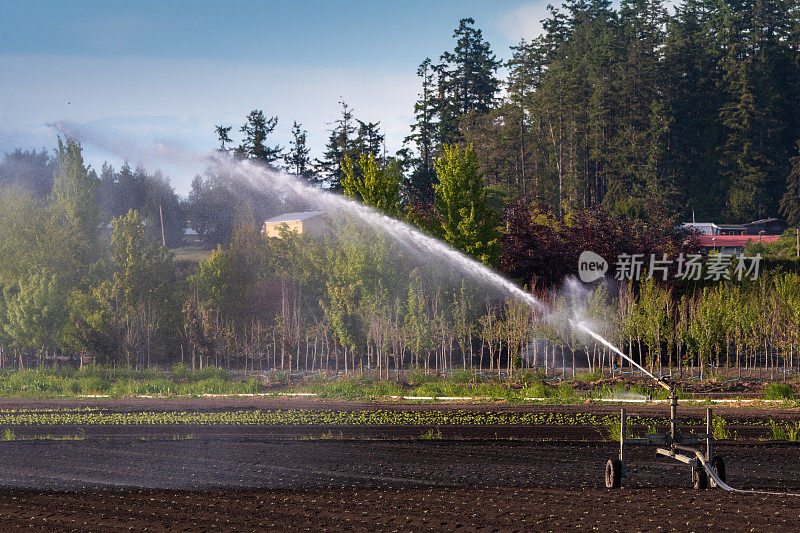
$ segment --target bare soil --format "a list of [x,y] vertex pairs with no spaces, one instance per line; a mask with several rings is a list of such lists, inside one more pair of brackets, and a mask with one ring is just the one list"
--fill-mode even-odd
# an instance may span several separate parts
[[[603,488],[603,464],[617,453],[617,444],[601,441],[602,428],[564,427],[475,426],[466,428],[441,427],[442,439],[420,440],[429,428],[422,426],[349,428],[201,426],[126,427],[84,427],[85,439],[75,441],[30,439],[76,428],[15,428],[18,440],[0,443],[0,531],[27,529],[70,531],[135,530],[139,531],[260,530],[564,530],[574,528],[619,531],[708,530],[800,530],[800,497],[724,493],[720,489],[692,490],[689,467],[655,456],[652,446],[631,447],[622,489],[611,490]],[[115,410],[257,409],[272,408],[333,409],[463,409],[617,413],[619,405],[544,406],[496,404],[407,404],[251,398],[235,399],[91,401],[89,405]],[[751,440],[717,443],[716,452],[726,458],[729,484],[739,488],[800,492],[800,447],[796,444]],[[800,419],[798,410],[724,407],[715,410],[731,419],[743,420],[771,416],[787,420]],[[81,403],[3,400],[0,408],[65,408]],[[666,406],[628,406],[628,413],[664,417]],[[702,407],[680,408],[682,418],[706,416]]]

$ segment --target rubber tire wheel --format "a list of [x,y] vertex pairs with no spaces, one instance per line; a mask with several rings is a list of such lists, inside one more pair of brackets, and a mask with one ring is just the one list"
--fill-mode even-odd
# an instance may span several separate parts
[[692,468],[692,474],[693,488],[699,490],[703,490],[708,488],[708,483],[709,479],[707,473],[701,464],[699,468]]
[[[725,462],[721,456],[714,456],[710,464],[711,467],[714,472],[721,481],[725,482],[727,481],[726,477]],[[717,484],[712,480],[709,480],[710,485],[714,488]]]
[[605,473],[605,484],[606,488],[619,488],[621,484],[622,470],[622,462],[618,459],[609,459],[606,464]]

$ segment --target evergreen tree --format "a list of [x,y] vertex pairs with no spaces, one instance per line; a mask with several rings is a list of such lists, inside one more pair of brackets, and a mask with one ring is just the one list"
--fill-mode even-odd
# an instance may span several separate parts
[[227,126],[215,125],[215,131],[220,142],[219,152],[226,152],[227,150],[225,145],[232,142],[232,139],[228,136],[233,126]]
[[441,58],[447,69],[446,88],[459,116],[474,110],[485,112],[493,105],[500,83],[496,75],[500,63],[492,52],[489,43],[483,39],[482,31],[474,27],[474,18],[464,18],[459,21],[459,25],[452,36],[457,40],[453,52],[445,52]]
[[[780,211],[790,226],[800,226],[800,154],[791,158],[791,171],[787,179],[787,187],[785,192],[780,201]],[[800,150],[800,141],[796,145]]]
[[414,195],[419,198],[432,198],[432,189],[435,177],[433,167],[433,162],[436,139],[436,131],[435,74],[430,58],[426,58],[418,67],[417,74],[421,81],[421,91],[414,106],[414,112],[416,121],[411,127],[411,133],[404,141],[415,143],[418,156],[413,173],[410,178],[409,188]]
[[240,145],[236,150],[237,155],[246,158],[254,159],[267,164],[271,164],[280,158],[283,148],[279,146],[267,146],[267,137],[272,134],[276,127],[278,122],[278,118],[274,116],[267,119],[261,110],[254,110],[247,116],[247,122],[239,129],[244,135],[244,139]]
[[145,229],[146,234],[153,242],[162,243],[171,248],[181,246],[186,224],[186,215],[183,204],[166,177],[165,178],[159,170],[152,175],[145,175],[145,181],[146,191],[144,204],[137,207],[146,222]]
[[456,41],[453,51],[445,51],[440,57],[440,63],[430,67],[435,80],[436,93],[433,108],[436,118],[436,140],[438,145],[455,143],[461,140],[459,122],[462,116],[473,111],[484,113],[488,111],[495,102],[500,83],[496,73],[500,65],[489,45],[483,38],[481,30],[474,27],[474,18],[463,18],[452,35]]
[[444,145],[443,155],[435,161],[435,165],[439,182],[435,187],[435,208],[441,220],[441,234],[444,240],[454,247],[486,264],[493,264],[498,252],[499,240],[493,217],[486,204],[486,197],[482,178],[478,172],[477,158],[472,147],[462,148],[456,145]]
[[116,176],[113,192],[114,198],[114,209],[111,213],[113,217],[117,217],[122,216],[132,209],[140,210],[145,203],[147,195],[146,172],[142,167],[137,167],[134,171],[126,161]]
[[345,155],[353,155],[355,147],[354,137],[355,133],[353,110],[344,100],[340,100],[341,116],[335,123],[334,127],[331,131],[322,159],[316,159],[317,171],[322,179],[327,180],[327,187],[334,192],[340,192],[342,175],[341,164]]
[[673,174],[682,207],[677,210],[690,220],[693,212],[701,220],[715,219],[727,190],[719,178],[719,161],[717,151],[722,139],[722,129],[719,123],[719,109],[722,103],[722,82],[719,64],[721,51],[719,42],[714,36],[717,31],[708,5],[702,0],[687,0],[675,8],[677,13],[668,21],[666,42],[664,49],[664,69],[666,80],[664,86],[663,98],[671,124],[666,138],[661,140],[664,151],[663,168]]
[[74,261],[72,274],[78,279],[83,278],[99,256],[98,240],[100,221],[100,210],[96,194],[99,181],[95,173],[84,165],[80,144],[70,139],[65,142],[59,137],[56,158],[57,171],[51,196],[54,209],[70,234],[70,241]]
[[792,34],[796,31],[797,6],[786,0],[747,0],[737,4],[726,5],[721,34],[726,54],[723,59],[727,98],[720,110],[720,119],[725,129],[725,139],[721,148],[722,174],[729,184],[727,204],[730,219],[741,220],[764,217],[775,213],[789,173],[789,158],[796,135],[798,104],[796,93],[798,86],[798,52],[791,47]]
[[297,176],[312,180],[311,171],[311,162],[309,156],[310,149],[308,148],[306,140],[307,134],[306,130],[301,129],[301,125],[294,121],[292,129],[292,137],[290,144],[289,152],[283,157],[289,171]]
[[383,144],[385,139],[385,135],[380,133],[379,127],[380,123],[366,122],[356,119],[358,126],[358,133],[354,145],[354,154],[368,154],[379,160],[383,160],[382,152]]
[[625,55],[619,63],[616,90],[616,96],[621,105],[617,106],[615,143],[611,146],[613,157],[608,163],[613,166],[614,178],[608,185],[612,198],[611,205],[632,195],[641,199],[646,197],[648,192],[659,193],[656,177],[660,171],[658,164],[659,158],[652,153],[660,139],[654,139],[653,134],[661,133],[662,117],[657,116],[653,106],[663,89],[662,68],[660,62],[660,50],[665,40],[664,27],[666,14],[662,0],[624,0],[620,8],[620,33]]
[[17,149],[12,152],[4,154],[0,167],[0,187],[19,186],[34,193],[38,197],[43,198],[48,196],[52,189],[55,169],[54,161],[43,148],[41,152]]
[[192,228],[197,232],[204,245],[212,247],[222,243],[227,243],[231,237],[236,199],[228,188],[223,184],[218,176],[211,174],[204,180],[198,176],[194,178],[191,190],[186,202],[185,211]]

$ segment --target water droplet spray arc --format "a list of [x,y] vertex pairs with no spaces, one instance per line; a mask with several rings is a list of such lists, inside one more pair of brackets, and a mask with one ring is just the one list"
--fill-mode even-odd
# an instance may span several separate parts
[[584,322],[571,320],[570,323],[574,328],[584,332],[608,348],[628,361],[639,370],[653,379],[660,385],[668,390],[672,390],[668,385],[648,371],[623,352],[617,348],[610,342],[589,328]]
[[[314,187],[298,177],[269,168],[250,160],[237,160],[225,153],[213,152],[203,155],[190,152],[162,143],[157,143],[151,148],[146,148],[122,141],[110,141],[108,137],[71,124],[55,123],[50,126],[69,137],[92,145],[126,159],[133,159],[144,164],[162,161],[187,167],[209,167],[240,183],[246,184],[255,189],[293,195],[331,213],[338,212],[354,216],[375,230],[389,236],[396,242],[417,256],[429,260],[439,259],[445,261],[469,279],[522,301],[533,310],[547,316],[552,311],[544,303],[488,267],[456,250],[444,242],[429,236],[405,222],[392,218],[349,198]],[[658,382],[664,384],[583,322],[576,319],[567,321],[572,329],[587,334],[625,359]]]
[[395,241],[419,257],[444,260],[470,279],[522,300],[532,308],[543,311],[547,308],[543,303],[513,283],[484,265],[454,249],[444,242],[429,236],[405,222],[392,218],[349,198],[314,187],[298,177],[269,168],[250,160],[237,160],[224,153],[212,152],[203,156],[182,150],[160,143],[149,150],[127,143],[111,142],[99,135],[69,124],[59,123],[50,125],[60,132],[79,141],[93,145],[127,159],[139,159],[141,163],[162,160],[175,164],[197,167],[205,165],[224,174],[239,183],[246,184],[257,190],[266,190],[293,195],[330,213],[339,212],[354,216],[375,230],[389,236]]

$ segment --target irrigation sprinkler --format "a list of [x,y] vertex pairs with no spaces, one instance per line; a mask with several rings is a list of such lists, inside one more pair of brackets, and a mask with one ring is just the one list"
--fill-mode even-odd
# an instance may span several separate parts
[[[656,377],[604,338],[596,333],[583,322],[570,319],[571,324],[589,335],[629,362],[633,366],[656,381],[658,385],[669,391],[670,419],[670,428],[668,433],[660,434],[648,434],[641,438],[626,438],[627,423],[626,410],[621,408],[620,427],[620,449],[618,458],[612,458],[607,462],[605,472],[605,483],[607,488],[619,488],[625,472],[626,445],[655,445],[657,454],[679,461],[691,467],[693,485],[697,489],[704,489],[710,486],[717,487],[729,492],[800,497],[800,493],[790,493],[740,489],[732,487],[726,483],[725,460],[713,453],[713,412],[711,408],[707,408],[706,433],[681,433],[677,413],[678,401],[675,387],[663,379]],[[706,447],[705,453],[697,447],[704,440]]]
[[[620,425],[620,449],[618,458],[607,460],[605,472],[605,483],[607,488],[619,488],[625,473],[626,445],[655,445],[657,454],[674,459],[690,466],[693,484],[696,489],[706,489],[710,483],[712,487],[720,486],[726,490],[733,490],[725,483],[726,479],[725,465],[722,457],[713,455],[713,412],[711,408],[707,409],[706,433],[684,433],[680,431],[677,411],[678,401],[675,387],[663,379],[656,377],[582,322],[572,323],[625,359],[669,392],[670,424],[669,432],[661,434],[648,434],[641,438],[627,438],[627,423],[626,410],[621,408]],[[706,449],[705,453],[696,448],[705,440]]]
[[[713,408],[707,408],[706,433],[685,433],[680,430],[677,412],[678,402],[674,387],[657,378],[658,383],[669,390],[670,424],[668,433],[649,434],[639,438],[628,438],[626,409],[621,409],[620,424],[620,444],[618,458],[608,459],[605,471],[605,485],[609,488],[620,488],[622,477],[626,477],[626,447],[632,445],[655,445],[657,454],[673,459],[690,466],[692,483],[695,489],[705,489],[709,486],[715,487],[726,482],[725,464],[722,456],[714,455],[713,446]],[[705,441],[705,452],[698,449]]]

